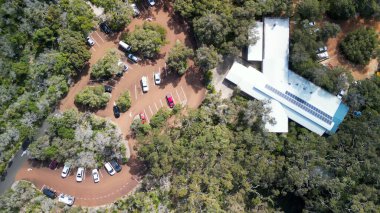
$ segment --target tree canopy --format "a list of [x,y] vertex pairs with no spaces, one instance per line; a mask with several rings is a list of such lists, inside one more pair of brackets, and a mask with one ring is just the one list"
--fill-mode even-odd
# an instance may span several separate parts
[[119,59],[119,55],[117,54],[116,50],[112,49],[106,53],[102,59],[98,60],[94,66],[92,68],[91,72],[91,76],[95,79],[107,79],[111,77],[122,70],[118,63]]
[[172,48],[166,61],[167,67],[167,68],[176,72],[181,75],[182,75],[187,71],[188,67],[188,61],[187,63],[188,58],[192,56],[193,55],[193,51],[180,42],[178,40],[173,48]]
[[105,92],[104,86],[100,85],[98,86],[89,86],[84,89],[78,93],[75,97],[75,103],[81,106],[94,110],[105,107],[107,104],[110,98],[110,94],[106,93]]

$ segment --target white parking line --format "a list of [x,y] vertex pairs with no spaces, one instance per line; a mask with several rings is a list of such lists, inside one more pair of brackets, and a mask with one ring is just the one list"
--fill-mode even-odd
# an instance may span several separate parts
[[137,101],[137,85],[135,83],[135,98]]
[[104,43],[105,42],[102,38],[97,32],[96,30],[95,32],[102,41]]
[[149,124],[150,122],[150,121],[145,109],[144,108],[144,113],[148,122]]
[[185,98],[186,101],[187,99],[186,94],[185,94],[183,89],[182,86],[180,88]]
[[161,107],[163,107],[163,104],[161,98],[160,101]]
[[178,89],[175,90],[178,97],[180,103],[181,102],[182,103],[181,99],[177,90]]
[[98,170],[101,177],[103,178],[103,175],[100,168],[99,170]]
[[152,110],[150,104],[149,107],[152,117],[154,114]]
[[40,191],[44,190],[43,189],[46,185],[44,183],[43,186],[42,186]]
[[158,108],[155,102],[154,103],[156,110],[157,112],[158,110]]
[[92,51],[96,51],[96,48],[93,46],[90,48],[94,50]]

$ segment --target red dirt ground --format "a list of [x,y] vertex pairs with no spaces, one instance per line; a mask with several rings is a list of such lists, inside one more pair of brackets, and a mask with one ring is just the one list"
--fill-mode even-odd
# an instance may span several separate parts
[[339,52],[337,46],[347,33],[352,31],[362,26],[373,27],[376,31],[376,32],[380,33],[380,22],[375,20],[367,20],[360,18],[355,18],[345,21],[337,21],[327,20],[333,22],[340,25],[342,31],[338,34],[336,38],[330,38],[327,43],[329,57],[331,58],[323,62],[323,64],[331,64],[331,66],[342,66],[347,68],[352,71],[352,74],[355,80],[362,80],[368,78],[374,74],[377,69],[378,62],[377,59],[371,59],[369,63],[365,66],[354,65],[345,59]]
[[[16,176],[16,180],[25,179],[31,181],[39,188],[46,185],[58,191],[72,195],[76,197],[75,205],[88,206],[96,206],[110,203],[132,191],[139,183],[133,179],[138,179],[143,172],[143,165],[136,158],[136,153],[132,150],[136,142],[128,137],[130,133],[130,125],[134,116],[143,111],[149,120],[161,107],[167,107],[165,96],[167,94],[171,94],[176,104],[181,103],[189,107],[194,108],[198,107],[204,99],[205,93],[205,89],[202,83],[202,74],[197,72],[195,68],[190,68],[184,76],[180,77],[174,73],[168,73],[162,72],[167,54],[178,39],[191,47],[192,43],[191,39],[184,24],[179,22],[180,18],[174,17],[172,7],[165,12],[162,5],[157,5],[156,7],[149,9],[142,10],[143,14],[138,19],[134,19],[126,30],[132,31],[136,25],[141,25],[147,18],[151,17],[154,23],[159,23],[167,29],[167,36],[168,44],[162,48],[159,59],[154,61],[145,61],[139,64],[129,64],[120,50],[121,59],[130,67],[121,79],[110,83],[114,88],[112,92],[112,97],[105,109],[99,110],[94,114],[111,120],[118,125],[124,136],[129,140],[128,144],[132,154],[131,158],[127,166],[123,166],[122,172],[110,177],[102,167],[101,172],[102,174],[100,183],[94,185],[90,173],[90,169],[87,169],[87,179],[82,183],[76,183],[74,174],[65,179],[60,178],[61,167],[59,170],[52,171],[45,167],[36,166],[31,162],[26,163]],[[113,48],[117,48],[120,34],[116,35],[112,38],[108,38],[98,30],[90,34],[96,43],[91,49],[92,56],[90,60],[90,67],[103,57],[107,50]],[[90,81],[90,75],[88,71],[82,75],[80,79],[71,87],[69,92],[65,98],[60,102],[59,110],[64,111],[68,109],[75,108],[74,99],[75,95],[88,85],[93,85]],[[132,106],[126,113],[122,113],[120,118],[116,119],[113,115],[112,107],[114,102],[123,91],[129,91],[132,99]],[[143,94],[140,85],[140,78],[145,75],[149,78],[149,93]],[[153,84],[153,72],[161,71],[162,81],[161,85],[157,86]]]

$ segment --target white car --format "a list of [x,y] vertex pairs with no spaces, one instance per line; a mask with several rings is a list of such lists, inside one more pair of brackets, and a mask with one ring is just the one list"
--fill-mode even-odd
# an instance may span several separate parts
[[70,172],[70,165],[66,164],[63,169],[61,175],[62,178],[64,178],[68,176]]
[[76,199],[72,196],[64,194],[60,194],[58,197],[58,201],[66,204],[70,206],[73,205],[73,204],[75,200]]
[[78,182],[82,182],[83,181],[84,173],[84,168],[83,167],[79,167],[77,171],[76,177],[76,181]]
[[98,183],[100,180],[99,173],[97,169],[93,169],[92,172],[92,176],[95,183]]
[[148,80],[146,76],[143,76],[141,80],[142,88],[143,92],[148,92],[149,89]]
[[320,61],[325,60],[329,58],[328,52],[321,52],[323,53],[319,53],[318,52],[317,57],[319,60]]
[[105,162],[105,166],[104,164],[106,170],[111,176],[115,174],[116,173],[112,166],[108,161],[106,164]]
[[148,2],[150,6],[154,6],[155,4],[155,0],[148,0]]
[[88,44],[91,46],[92,46],[96,43],[95,42],[92,38],[88,37],[86,39]]
[[119,61],[118,64],[119,67],[121,67],[123,72],[129,71],[127,70],[129,69],[128,65],[127,65],[121,61]]
[[154,73],[154,81],[156,85],[159,85],[161,82],[160,73]]
[[134,12],[134,16],[139,16],[140,15],[140,11],[137,6],[137,5],[133,3],[134,4],[130,4],[130,5],[132,8]]

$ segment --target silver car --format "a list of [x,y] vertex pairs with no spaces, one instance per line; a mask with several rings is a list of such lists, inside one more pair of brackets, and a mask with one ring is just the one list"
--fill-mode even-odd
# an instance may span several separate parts
[[76,199],[72,196],[64,194],[60,194],[58,197],[58,201],[66,204],[70,206],[73,205],[73,204],[75,200]]
[[63,169],[61,175],[62,178],[64,178],[68,176],[70,172],[70,165],[66,164]]
[[130,5],[132,8],[134,12],[134,15],[135,17],[140,15],[140,11],[137,6],[137,5],[133,3],[134,4],[130,4]]
[[97,169],[93,169],[92,172],[92,176],[95,183],[98,183],[100,180],[99,173]]
[[88,37],[85,39],[87,40],[87,44],[91,46],[92,46],[96,43],[95,42],[92,38]]

